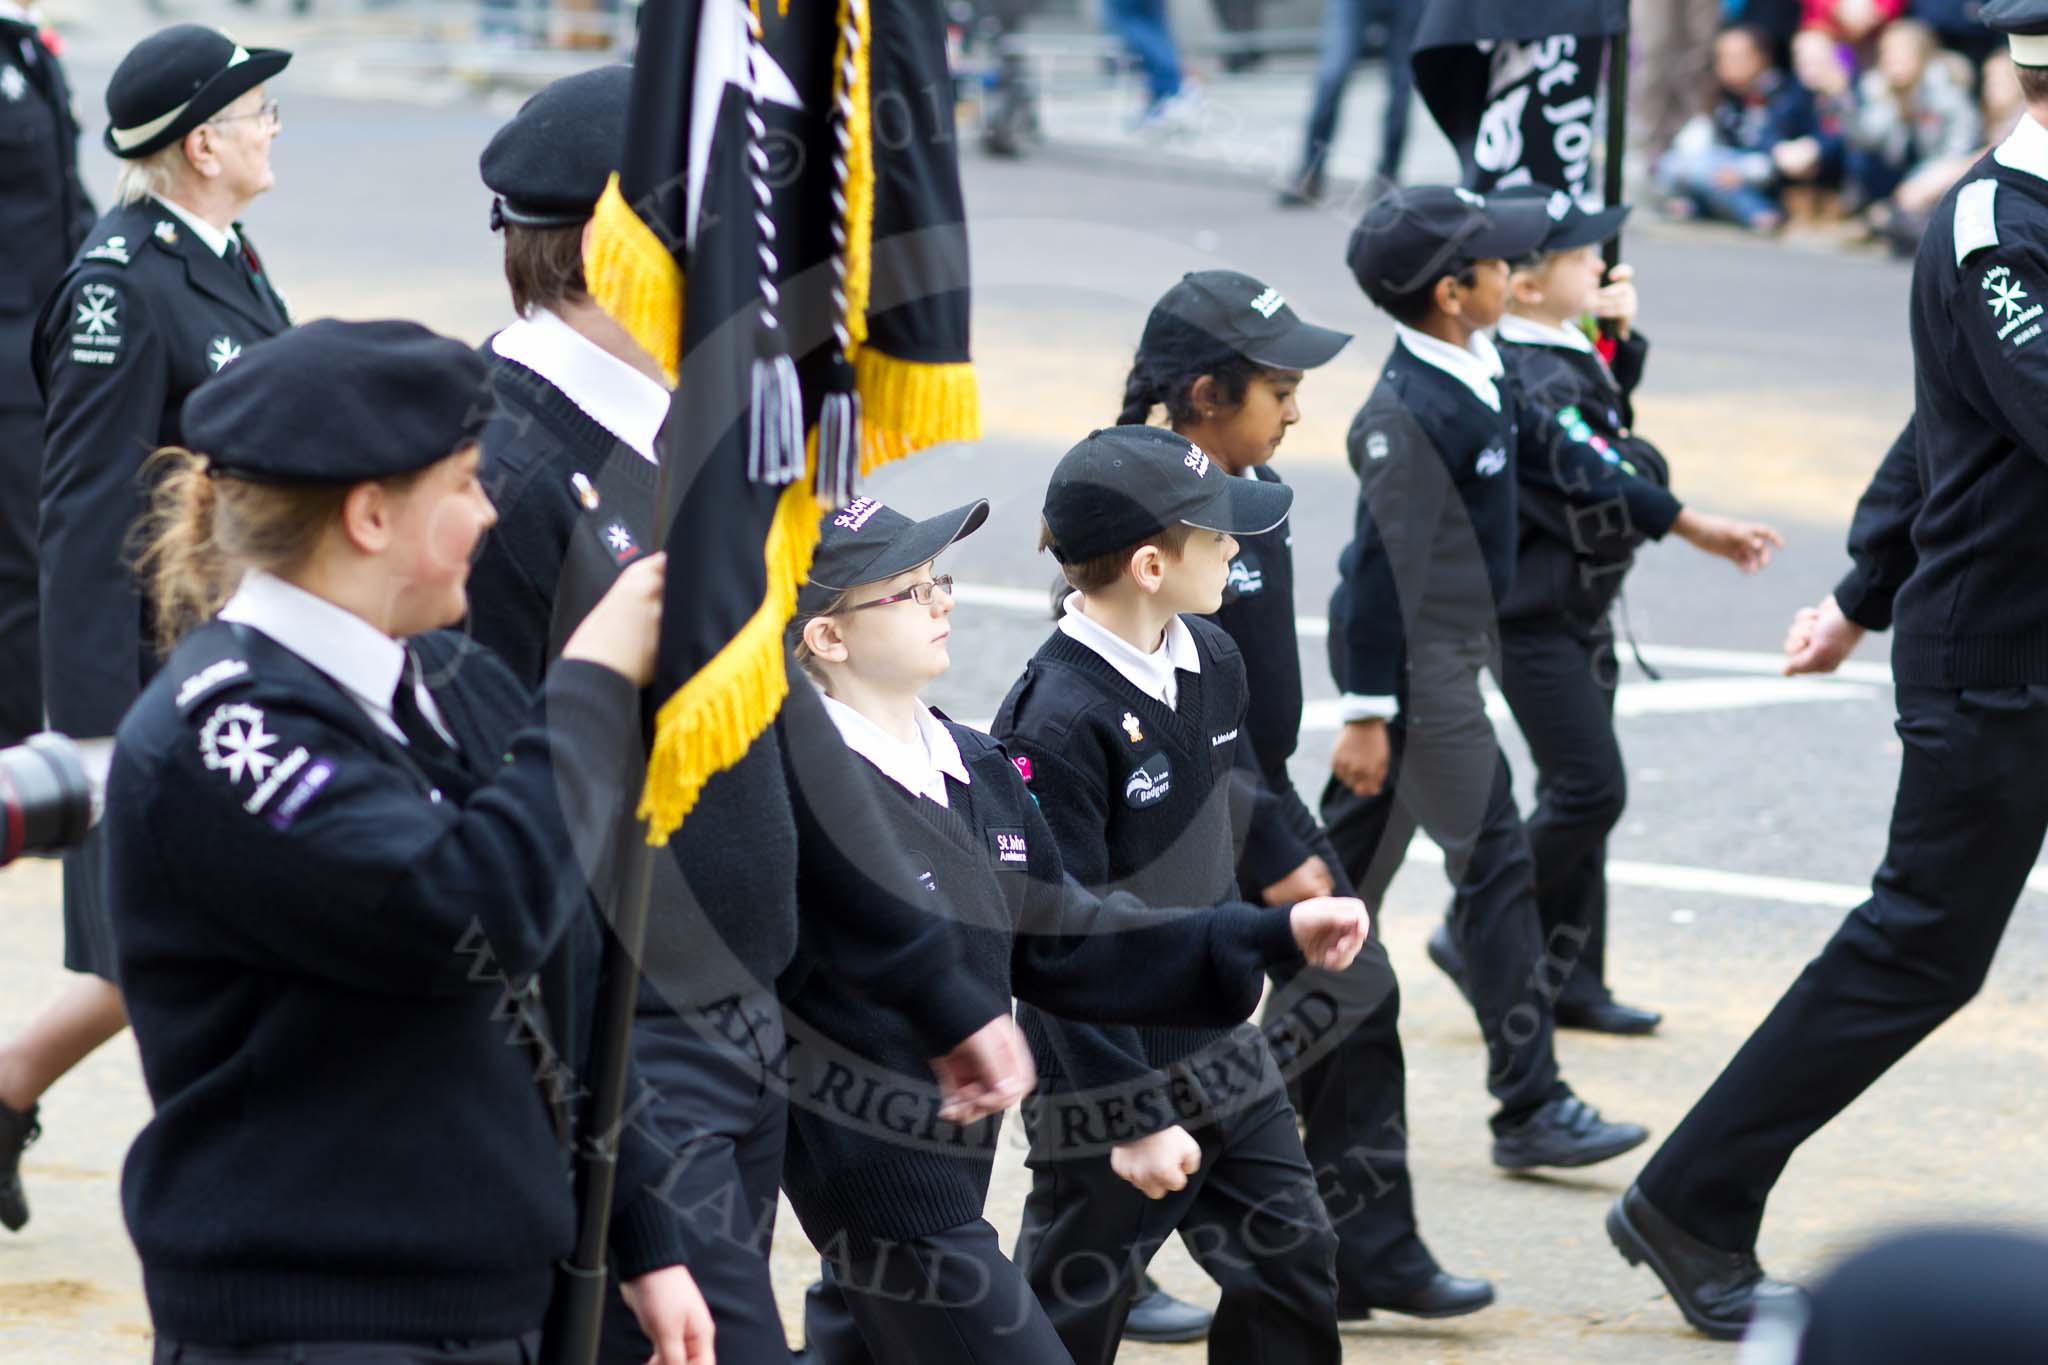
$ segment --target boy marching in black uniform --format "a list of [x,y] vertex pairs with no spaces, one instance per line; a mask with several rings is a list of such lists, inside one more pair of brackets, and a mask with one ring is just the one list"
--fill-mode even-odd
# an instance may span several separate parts
[[[125,991],[155,1112],[126,1161],[122,1193],[155,1328],[155,1361],[374,1361],[381,1365],[534,1365],[557,1266],[575,1242],[571,1170],[594,1001],[600,938],[583,868],[610,843],[638,757],[634,693],[652,674],[664,560],[637,565],[571,638],[536,698],[485,652],[443,629],[461,620],[470,552],[493,516],[475,475],[480,360],[466,347],[411,324],[321,321],[251,350],[184,410],[187,449],[161,456],[145,561],[163,641],[182,639],[120,727],[107,794],[110,899]],[[711,1320],[687,1272],[680,1219],[657,1198],[661,1156],[630,1130],[622,1138],[611,1251],[663,1365],[711,1365]]]
[[[804,666],[824,686],[826,710],[867,771],[869,792],[922,871],[936,911],[960,922],[969,967],[992,988],[1055,1014],[1096,1021],[1234,1026],[1255,1006],[1262,966],[1300,965],[1305,952],[1320,966],[1341,970],[1366,939],[1365,911],[1358,900],[1305,899],[1282,911],[1237,904],[1183,911],[1151,908],[1124,891],[1098,898],[1066,875],[1058,845],[1018,768],[994,741],[925,707],[917,693],[950,666],[951,578],[933,574],[935,556],[986,518],[985,501],[918,523],[868,498],[828,517],[794,625]],[[826,1249],[826,1280],[806,1300],[807,1359],[831,1365],[878,1361],[1068,1361],[1068,1352],[1019,1269],[1001,1255],[996,1232],[982,1217],[1000,1118],[935,1144],[923,1127],[835,1102],[834,1068],[879,1074],[889,1094],[914,1086],[924,1060],[912,1040],[840,973],[815,972],[790,1007],[848,1050],[848,1061],[802,1062],[785,1183],[813,1244]]]
[[[94,225],[36,317],[31,365],[43,400],[43,442],[37,534],[44,707],[51,727],[86,742],[87,765],[103,776],[113,732],[158,665],[148,612],[130,570],[127,539],[145,504],[144,460],[160,445],[178,445],[184,400],[252,342],[282,332],[291,320],[240,231],[239,214],[273,185],[268,153],[279,127],[264,84],[288,65],[290,52],[243,48],[217,30],[185,23],[136,43],[108,80],[106,148],[123,161],[117,204]],[[104,835],[97,829],[64,858],[65,966],[85,975],[0,1054],[0,1224],[18,1229],[29,1214],[15,1174],[22,1146],[36,1134],[36,1104],[47,1087],[125,1026],[106,911]]]
[[[661,1196],[685,1214],[684,1230],[728,1365],[774,1365],[791,1359],[768,1268],[789,1117],[785,1060],[793,1046],[776,985],[799,980],[820,958],[902,1014],[925,1059],[958,1056],[978,1078],[1000,1070],[1009,1084],[967,1118],[1007,1105],[1028,1090],[1029,1061],[1002,994],[966,977],[951,926],[914,899],[922,895],[871,802],[853,799],[864,779],[809,686],[793,668],[783,713],[734,766],[713,776],[666,852],[657,854],[634,1039],[635,1062],[648,1089],[635,1120],[668,1154]],[[534,681],[619,574],[654,546],[658,430],[670,403],[658,366],[587,297],[580,262],[583,230],[623,144],[631,69],[616,65],[564,79],[537,93],[492,141],[481,158],[520,318],[485,345],[491,388],[483,476],[501,507],[471,582],[471,632]],[[639,1365],[648,1347],[623,1299],[611,1300],[601,1359]],[[798,885],[816,882],[837,889],[798,912]]]
[[[1515,390],[1486,334],[1504,310],[1510,261],[1533,252],[1550,228],[1542,204],[1440,188],[1395,190],[1370,208],[1351,238],[1349,264],[1363,291],[1396,321],[1397,341],[1377,386],[1351,426],[1349,455],[1361,478],[1355,538],[1340,557],[1340,581],[1331,603],[1330,656],[1346,714],[1322,805],[1330,839],[1370,906],[1380,904],[1418,826],[1440,845],[1457,896],[1452,925],[1488,1054],[1488,1081],[1495,1098],[1493,1161],[1505,1169],[1584,1166],[1620,1155],[1648,1137],[1640,1125],[1609,1122],[1572,1093],[1559,1074],[1530,855],[1502,755],[1479,690],[1479,674],[1495,654],[1496,612],[1511,583],[1516,540],[1516,453],[1521,434]],[[1573,496],[1591,502],[1618,495],[1610,468],[1581,448]],[[1575,451],[1562,442],[1553,447],[1563,475]],[[1619,496],[1665,495],[1645,480]]]
[[1608,1214],[1607,1231],[1627,1261],[1652,1266],[1691,1325],[1712,1337],[1739,1337],[1756,1301],[1771,1289],[1755,1247],[1769,1194],[1794,1152],[1979,990],[2048,829],[2048,602],[2039,591],[2048,487],[2048,344],[2042,323],[2048,264],[2048,0],[1990,0],[1980,18],[2008,35],[2028,108],[2011,135],[1967,173],[1932,215],[1915,264],[1909,319],[1915,366],[1915,412],[1862,496],[1849,533],[1852,568],[1828,599],[1797,616],[1786,641],[1787,673],[1831,672],[1869,630],[1891,628],[1902,762],[1885,857],[1867,900],[1849,915]]
[[[1192,442],[1158,428],[1130,425],[1095,431],[1060,460],[1045,495],[1043,536],[1074,588],[1057,630],[1036,652],[997,714],[996,735],[1027,775],[1069,872],[1093,891],[1124,890],[1155,906],[1214,904],[1234,897],[1236,856],[1229,808],[1236,744],[1247,719],[1244,666],[1228,635],[1199,616],[1220,606],[1238,533],[1262,533],[1281,523],[1292,500],[1286,486],[1230,476]],[[1022,1012],[1049,1091],[1027,1115],[1033,1176],[1017,1257],[1078,1365],[1112,1360],[1130,1297],[1155,1251],[1174,1230],[1223,1291],[1210,1336],[1209,1358],[1220,1363],[1266,1358],[1329,1365],[1338,1360],[1333,1235],[1275,1063],[1257,1029],[1103,1028],[1066,1021],[1027,1006]]]
[[[1499,684],[1536,762],[1537,805],[1526,821],[1544,942],[1561,967],[1554,1012],[1558,1026],[1621,1034],[1649,1034],[1662,1016],[1615,1000],[1606,982],[1606,840],[1625,808],[1626,774],[1612,722],[1618,672],[1610,614],[1639,545],[1670,533],[1751,573],[1764,566],[1781,539],[1770,526],[1732,521],[1651,494],[1584,505],[1560,486],[1560,464],[1551,450],[1525,442],[1516,465],[1518,540],[1512,587],[1500,604]],[[1629,211],[1625,206],[1588,214],[1565,192],[1536,187],[1512,192],[1543,202],[1553,224],[1532,258],[1514,264],[1508,306],[1496,333],[1501,359],[1531,417],[1523,431],[1583,446],[1623,473],[1667,489],[1672,481],[1665,456],[1636,432],[1631,397],[1644,369],[1649,340],[1633,326],[1638,300],[1630,267],[1617,265],[1608,284],[1599,246],[1617,234]],[[1461,982],[1464,968],[1445,925],[1431,935],[1430,956]],[[1612,357],[1584,328],[1589,316],[1613,326]]]
[[[1376,934],[1345,974],[1312,973],[1301,981],[1329,998],[1338,1012],[1296,1080],[1307,1154],[1315,1167],[1337,1236],[1338,1312],[1345,1322],[1366,1319],[1375,1308],[1437,1319],[1477,1311],[1494,1300],[1489,1282],[1444,1273],[1418,1235],[1406,1156],[1405,1071],[1398,1032],[1399,986]],[[1197,444],[1233,476],[1281,484],[1269,461],[1300,412],[1295,395],[1305,371],[1329,362],[1351,337],[1303,322],[1276,290],[1235,271],[1189,273],[1153,307],[1127,382],[1120,422],[1143,423],[1162,406],[1174,431]],[[1282,904],[1302,895],[1351,894],[1351,880],[1287,774],[1302,721],[1303,693],[1295,611],[1291,521],[1266,532],[1242,534],[1216,621],[1236,642],[1249,679],[1249,711],[1236,747],[1251,790],[1251,810],[1237,873],[1241,894],[1257,903]],[[1288,992],[1282,989],[1266,1005],[1268,1022],[1288,1017]]]

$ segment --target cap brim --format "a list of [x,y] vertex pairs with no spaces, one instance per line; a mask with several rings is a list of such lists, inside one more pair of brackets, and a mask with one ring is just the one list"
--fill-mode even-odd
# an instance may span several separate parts
[[1293,499],[1293,489],[1286,484],[1230,475],[1219,495],[1199,509],[1179,518],[1183,523],[1201,529],[1240,535],[1260,534],[1272,530],[1287,518]]
[[1459,253],[1469,260],[1502,259],[1513,261],[1527,256],[1543,244],[1554,224],[1541,200],[1497,196],[1487,199],[1485,212],[1490,224],[1459,242]]
[[1271,369],[1300,370],[1314,369],[1332,360],[1352,339],[1351,334],[1298,321],[1292,330],[1247,352],[1245,357],[1257,364]]
[[1554,234],[1546,236],[1539,248],[1544,251],[1564,251],[1607,242],[1618,235],[1631,211],[1631,206],[1623,205],[1591,213],[1577,213],[1555,226]]

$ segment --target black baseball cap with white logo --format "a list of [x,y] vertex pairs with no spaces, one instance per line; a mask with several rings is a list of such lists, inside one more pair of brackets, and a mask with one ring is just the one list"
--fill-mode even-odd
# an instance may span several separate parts
[[1353,231],[1347,249],[1347,262],[1361,289],[1380,307],[1430,291],[1441,278],[1457,275],[1476,262],[1489,259],[1520,260],[1538,248],[1551,230],[1551,219],[1541,201],[1502,195],[1484,196],[1461,188],[1427,186],[1395,188],[1375,201]]
[[1062,457],[1049,481],[1043,511],[1056,559],[1070,565],[1126,549],[1176,524],[1239,535],[1256,534],[1271,530],[1287,517],[1294,491],[1286,485],[1234,476],[1186,438],[1158,426],[1123,425],[1095,430]]
[[1173,357],[1199,364],[1236,355],[1273,370],[1309,370],[1327,363],[1351,340],[1351,334],[1305,323],[1277,291],[1248,275],[1227,269],[1187,273],[1151,310],[1139,347],[1141,356]]
[[825,610],[840,593],[863,584],[886,580],[933,560],[939,553],[979,528],[988,516],[989,504],[983,499],[918,522],[873,498],[859,498],[828,515],[823,522],[820,539],[806,583],[798,590],[798,614],[812,616]]
[[1552,226],[1535,250],[1540,253],[1562,252],[1609,241],[1620,232],[1631,211],[1631,206],[1621,205],[1596,211],[1587,211],[1568,191],[1535,184],[1494,191],[1494,199],[1525,199],[1541,203]]

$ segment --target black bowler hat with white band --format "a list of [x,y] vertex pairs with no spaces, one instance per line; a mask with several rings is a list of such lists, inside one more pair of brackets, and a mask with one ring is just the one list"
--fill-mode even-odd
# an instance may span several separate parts
[[1990,29],[2007,35],[2012,59],[2017,66],[2048,67],[2048,0],[1988,0],[1978,12],[1978,20]]
[[196,24],[176,24],[144,39],[128,52],[110,78],[106,98],[110,124],[103,139],[107,150],[119,158],[136,159],[170,146],[250,90],[274,77],[288,65],[293,54],[281,49],[245,49],[219,30]]

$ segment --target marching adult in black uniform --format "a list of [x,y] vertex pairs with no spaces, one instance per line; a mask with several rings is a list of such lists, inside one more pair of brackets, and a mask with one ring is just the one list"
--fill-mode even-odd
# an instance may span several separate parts
[[[793,1046],[776,987],[793,992],[819,966],[897,1008],[928,1059],[952,1054],[978,1076],[1011,1067],[988,1112],[1022,1096],[1030,1064],[1004,995],[965,975],[954,926],[927,910],[911,870],[886,864],[897,846],[870,798],[862,768],[825,715],[815,688],[793,672],[782,715],[733,768],[712,776],[668,852],[657,857],[633,1053],[648,1088],[634,1120],[666,1153],[662,1198],[685,1215],[685,1235],[728,1365],[786,1365],[791,1358],[768,1266],[788,1124],[787,1054]],[[670,397],[659,367],[587,296],[581,262],[581,237],[623,143],[631,69],[616,65],[560,80],[533,97],[485,149],[480,166],[505,238],[505,270],[520,317],[484,346],[491,386],[483,478],[501,512],[472,578],[470,632],[535,682],[621,572],[653,546],[660,432]],[[648,1344],[623,1301],[612,1300],[601,1359],[621,1365],[645,1361]],[[798,885],[831,887],[798,912]]]
[[1848,540],[1853,567],[1827,600],[1798,614],[1787,638],[1788,674],[1833,670],[1868,630],[1891,628],[1902,762],[1886,855],[1867,899],[1845,921],[1608,1214],[1607,1231],[1626,1259],[1653,1267],[1690,1324],[1711,1336],[1736,1337],[1767,1285],[1754,1252],[1768,1194],[1794,1151],[1979,990],[2048,827],[2048,787],[2039,758],[2048,747],[2048,600],[2040,592],[2048,493],[2048,340],[2043,337],[2044,293],[2048,293],[2048,0],[1990,0],[1980,17],[2009,36],[2028,110],[2010,137],[1978,162],[1936,210],[1916,260],[1910,311],[1916,410],[1859,503]]
[[[567,1159],[576,1136],[602,942],[585,869],[609,850],[638,759],[636,690],[651,677],[664,559],[637,566],[587,620],[535,697],[485,651],[442,629],[461,620],[471,553],[495,515],[477,477],[480,361],[470,349],[409,323],[323,321],[251,349],[235,371],[186,406],[187,449],[163,455],[144,557],[163,641],[182,638],[120,727],[107,794],[110,910],[154,1116],[126,1160],[123,1199],[157,1333],[155,1360],[345,1361],[534,1365],[556,1267],[573,1245],[577,1214]],[[623,1135],[612,1253],[664,1365],[710,1365],[712,1326],[684,1262],[681,1222],[659,1199],[660,1157],[629,1128]]]
[[43,727],[37,617],[36,494],[42,451],[42,410],[29,362],[33,319],[89,230],[96,213],[77,173],[77,139],[71,92],[60,63],[29,8],[0,0],[0,235],[10,246],[0,265],[0,746],[11,745]]
[[[235,220],[272,182],[268,151],[279,124],[263,84],[290,62],[287,51],[245,49],[212,28],[178,24],[141,41],[120,63],[109,82],[107,148],[124,160],[116,206],[101,218],[45,303],[35,324],[33,367],[44,405],[38,541],[44,694],[50,727],[87,742],[89,759],[103,774],[110,736],[156,667],[147,611],[127,565],[126,540],[144,506],[143,460],[158,446],[180,443],[179,413],[187,395],[239,355],[243,346],[286,329],[288,316]],[[76,983],[0,1056],[0,1222],[18,1228],[29,1215],[16,1175],[20,1151],[36,1135],[36,1103],[48,1086],[125,1025],[103,902],[104,852],[97,832],[64,860],[65,966],[90,976]]]

